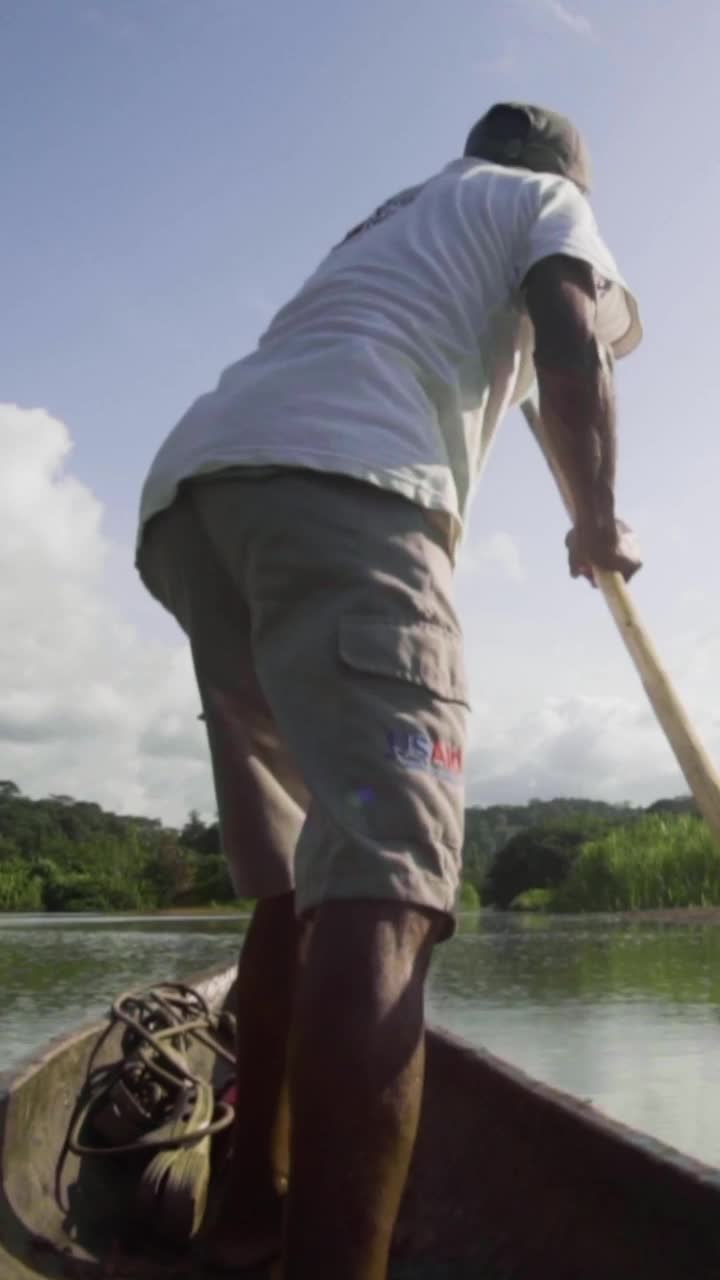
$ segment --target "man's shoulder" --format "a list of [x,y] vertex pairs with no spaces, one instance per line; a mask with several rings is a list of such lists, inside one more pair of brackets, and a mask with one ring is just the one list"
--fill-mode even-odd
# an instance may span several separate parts
[[438,176],[446,176],[460,183],[479,189],[489,189],[497,199],[505,196],[510,199],[523,197],[536,200],[539,206],[552,196],[560,196],[572,203],[587,205],[587,200],[577,186],[569,179],[561,175],[502,165],[478,159],[467,158],[449,163]]
[[501,216],[523,206],[531,216],[539,212],[554,197],[572,202],[575,196],[582,201],[581,193],[566,179],[557,175],[538,173],[530,170],[515,168],[472,158],[448,163],[435,179],[438,190],[449,184],[456,189],[460,199],[478,207],[491,209]]

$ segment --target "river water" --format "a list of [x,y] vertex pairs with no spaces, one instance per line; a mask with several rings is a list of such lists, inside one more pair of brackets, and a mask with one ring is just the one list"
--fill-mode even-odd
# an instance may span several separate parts
[[[593,1102],[600,1109],[711,1163],[720,1166],[720,925],[714,924],[623,922],[611,918],[511,916],[486,913],[462,916],[456,936],[437,950],[428,995],[429,1019],[512,1062],[537,1077]],[[0,916],[0,1072],[49,1039],[103,1013],[120,990],[233,962],[246,920],[240,917]]]

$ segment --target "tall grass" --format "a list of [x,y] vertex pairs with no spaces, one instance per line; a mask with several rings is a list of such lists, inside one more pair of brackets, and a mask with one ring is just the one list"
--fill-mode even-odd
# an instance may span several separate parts
[[479,910],[481,906],[481,900],[479,892],[474,884],[468,881],[462,881],[458,894],[457,907],[458,910],[466,911]]
[[554,893],[552,908],[561,911],[610,911],[720,904],[720,852],[704,823],[697,817],[650,814],[627,826],[615,828],[602,837],[583,846],[566,880]]

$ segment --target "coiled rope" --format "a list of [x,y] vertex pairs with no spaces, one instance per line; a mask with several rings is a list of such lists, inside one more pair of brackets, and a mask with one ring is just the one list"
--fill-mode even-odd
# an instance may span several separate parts
[[[67,1145],[78,1157],[115,1156],[146,1153],[151,1157],[142,1172],[138,1190],[139,1209],[159,1233],[176,1241],[195,1236],[204,1216],[210,1175],[210,1139],[233,1123],[234,1107],[216,1099],[211,1082],[189,1068],[188,1055],[193,1039],[209,1047],[215,1056],[234,1064],[235,1056],[226,1042],[234,1033],[234,1018],[227,1012],[214,1013],[197,990],[183,983],[169,983],[146,990],[124,992],[114,1001],[109,1014],[111,1025],[125,1025],[122,1059],[108,1069],[102,1069],[89,1086],[89,1098],[79,1109]],[[92,1134],[98,1141],[87,1141]]]

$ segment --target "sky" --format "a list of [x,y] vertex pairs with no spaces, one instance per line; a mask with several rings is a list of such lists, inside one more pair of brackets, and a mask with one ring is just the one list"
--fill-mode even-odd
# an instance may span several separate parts
[[[191,808],[214,814],[211,778],[187,645],[174,622],[145,594],[132,565],[139,490],[156,447],[195,397],[213,386],[223,367],[252,349],[270,318],[344,232],[395,191],[423,179],[460,154],[468,128],[493,101],[518,97],[564,110],[586,134],[594,162],[593,204],[601,230],[640,303],[646,334],[641,348],[617,367],[620,444],[618,511],[636,529],[646,560],[631,593],[689,713],[715,760],[720,759],[720,602],[716,588],[718,439],[714,379],[720,300],[714,255],[720,175],[715,138],[720,7],[707,0],[278,0],[0,0],[0,149],[3,177],[0,249],[0,774],[34,796],[63,793],[178,824]],[[475,500],[457,579],[473,702],[467,773],[469,803],[487,804],[575,794],[642,804],[687,790],[599,593],[568,577],[563,542],[568,521],[536,447],[517,412],[503,426]]]

